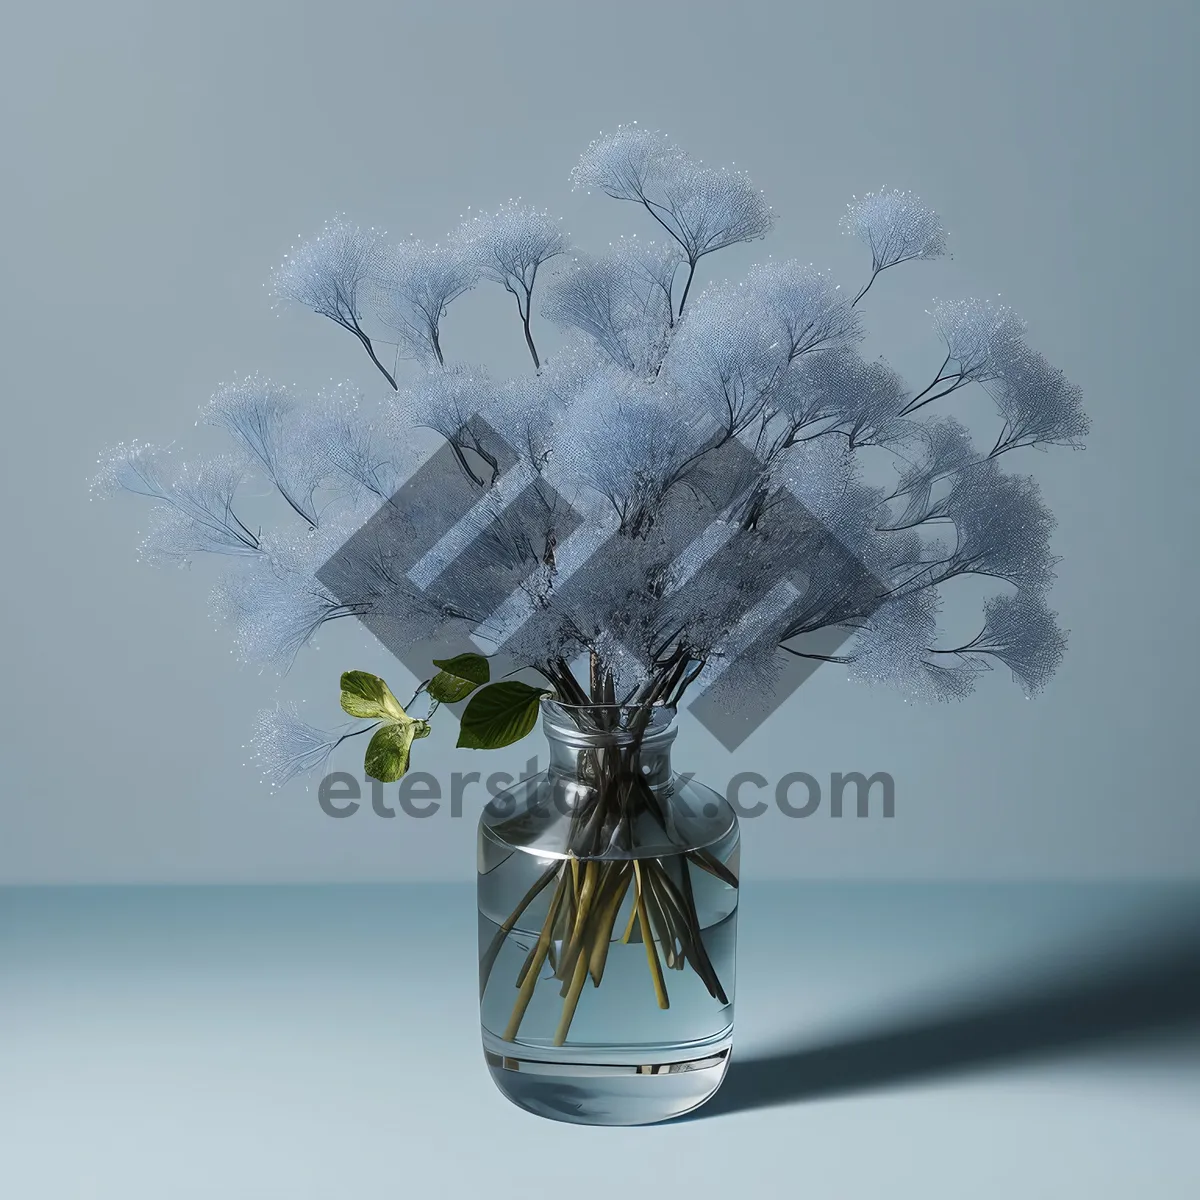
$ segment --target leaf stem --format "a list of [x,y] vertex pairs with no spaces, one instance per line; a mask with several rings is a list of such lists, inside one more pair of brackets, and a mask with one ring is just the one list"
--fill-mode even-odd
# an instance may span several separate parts
[[577,958],[568,989],[559,1022],[552,1041],[555,1046],[562,1046],[565,1042],[588,972],[587,956],[580,954]]
[[503,943],[527,908],[554,878],[560,869],[559,864],[555,863],[545,871],[531,887],[499,928],[482,959],[480,967],[480,993],[482,997],[492,969]]
[[601,908],[598,932],[593,944],[589,962],[589,971],[595,987],[600,986],[617,917],[633,873],[621,867],[617,884]]
[[567,865],[565,861],[559,869],[559,883],[549,909],[546,920],[526,967],[514,1008],[503,1036],[504,1041],[515,1040],[533,994],[541,968],[549,949],[552,932],[559,910],[569,886]]
[[646,909],[641,865],[635,858],[634,863],[634,872],[637,886],[636,901],[636,911],[646,949],[648,963],[653,982],[657,1002],[660,1009],[665,1010],[669,1008],[669,1002],[661,965]]

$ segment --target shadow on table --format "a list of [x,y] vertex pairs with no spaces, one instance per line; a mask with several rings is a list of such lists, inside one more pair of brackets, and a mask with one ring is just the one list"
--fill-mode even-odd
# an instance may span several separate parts
[[791,1042],[744,1057],[734,1056],[726,1080],[716,1096],[694,1114],[678,1119],[690,1120],[885,1087],[995,1065],[1045,1058],[1092,1046],[1200,1028],[1200,922],[1188,931],[1136,956],[1075,972],[997,997],[906,1019],[826,1044],[804,1046]]

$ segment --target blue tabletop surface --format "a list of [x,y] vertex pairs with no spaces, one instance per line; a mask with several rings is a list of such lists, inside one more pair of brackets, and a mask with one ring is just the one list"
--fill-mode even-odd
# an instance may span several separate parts
[[875,1198],[1106,1197],[1196,1200],[1200,1186],[1200,889],[1165,886],[812,883],[745,885],[740,922],[737,1029],[733,1066],[721,1094],[694,1117],[654,1128],[594,1129],[546,1123],[507,1104],[487,1078],[477,1038],[474,893],[465,886],[0,889],[0,1195],[14,1200],[306,1198],[610,1196],[654,1188],[661,1196]]

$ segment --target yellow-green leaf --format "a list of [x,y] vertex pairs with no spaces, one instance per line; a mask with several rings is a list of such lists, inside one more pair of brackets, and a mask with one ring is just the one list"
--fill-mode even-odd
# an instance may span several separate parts
[[385,783],[394,782],[402,777],[408,769],[411,746],[414,739],[428,735],[430,728],[426,721],[407,721],[401,723],[384,725],[373,735],[365,753],[364,769],[367,776]]
[[451,704],[463,700],[474,691],[477,685],[469,680],[461,678],[443,670],[438,672],[430,681],[427,688],[429,694],[433,699],[442,703]]
[[347,671],[341,675],[341,706],[350,716],[394,722],[409,721],[407,714],[382,678],[364,671]]

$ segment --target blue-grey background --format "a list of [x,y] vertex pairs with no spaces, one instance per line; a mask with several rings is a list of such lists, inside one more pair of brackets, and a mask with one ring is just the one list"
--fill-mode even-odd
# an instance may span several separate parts
[[[122,1],[10,7],[0,57],[3,183],[0,485],[5,505],[0,883],[467,879],[473,867],[471,819],[327,819],[303,789],[269,794],[243,764],[251,720],[280,682],[239,667],[206,612],[210,570],[158,572],[135,562],[138,502],[88,504],[86,483],[101,445],[128,437],[204,444],[195,411],[219,382],[252,369],[305,385],[347,377],[375,387],[369,364],[346,335],[302,311],[273,312],[264,282],[289,245],[338,210],[399,235],[439,236],[466,210],[521,196],[557,211],[584,247],[641,227],[632,208],[568,191],[567,172],[588,139],[626,119],[665,129],[700,157],[747,167],[780,215],[771,240],[707,260],[722,275],[768,253],[814,261],[856,287],[867,264],[836,224],[849,196],[882,185],[914,188],[945,215],[955,259],[889,273],[870,294],[871,346],[921,385],[941,359],[923,311],[934,296],[1000,295],[1028,318],[1031,340],[1084,388],[1095,427],[1087,451],[1037,457],[1063,558],[1053,600],[1073,638],[1064,667],[1045,695],[1029,702],[997,671],[960,707],[908,707],[895,693],[864,691],[824,668],[732,757],[685,722],[680,762],[721,786],[733,771],[888,771],[896,778],[897,817],[789,820],[776,812],[746,824],[746,870],[757,876],[979,877],[1196,876],[1200,827],[1192,746],[1197,680],[1194,338],[1197,325],[1196,6],[1188,0],[1016,0],[860,0],[853,4],[671,2],[171,5]],[[336,675],[348,665],[388,673],[389,664],[359,630],[338,628],[281,683],[319,723],[336,718]],[[446,344],[505,370],[524,370],[519,334],[503,293],[482,287],[451,311]],[[419,751],[438,774],[478,766],[447,723]],[[538,748],[533,740],[488,765],[519,765]]]

